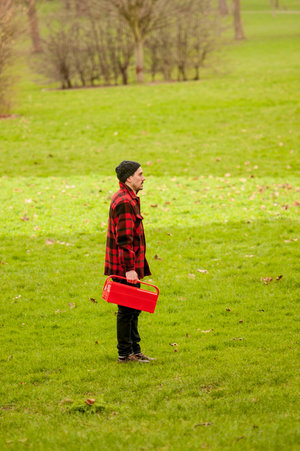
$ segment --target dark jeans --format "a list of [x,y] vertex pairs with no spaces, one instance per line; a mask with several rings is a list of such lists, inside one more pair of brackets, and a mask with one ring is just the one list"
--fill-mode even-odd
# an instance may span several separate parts
[[[118,305],[117,322],[117,337],[118,343],[117,345],[119,356],[126,357],[133,353],[136,354],[142,352],[139,344],[141,340],[138,330],[138,318],[141,311],[127,307]],[[122,283],[129,285],[140,287],[140,284],[128,284],[125,280],[117,279],[113,279],[117,282]]]

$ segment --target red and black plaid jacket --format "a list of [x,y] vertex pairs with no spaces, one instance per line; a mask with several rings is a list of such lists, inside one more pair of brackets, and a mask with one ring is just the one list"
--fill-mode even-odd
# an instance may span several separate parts
[[143,218],[140,213],[140,200],[132,190],[126,185],[120,182],[120,190],[113,195],[110,207],[106,246],[105,267],[105,275],[116,275],[125,276],[125,272],[132,270],[137,272],[139,279],[151,274],[149,266],[145,257],[146,247],[145,238],[142,221]]

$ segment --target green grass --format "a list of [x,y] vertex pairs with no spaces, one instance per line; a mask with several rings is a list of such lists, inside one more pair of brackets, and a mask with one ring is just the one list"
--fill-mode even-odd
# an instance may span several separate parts
[[[149,450],[241,449],[252,450],[299,450],[299,375],[298,353],[300,284],[299,279],[299,76],[299,14],[244,14],[247,41],[227,47],[223,56],[223,72],[197,82],[51,92],[25,78],[20,83],[19,104],[15,111],[17,118],[0,122],[0,199],[2,208],[0,249],[1,293],[0,347],[1,373],[0,401],[1,449],[64,450]],[[141,160],[147,179],[141,196],[147,242],[147,254],[153,274],[150,279],[162,289],[155,314],[142,314],[140,321],[143,351],[158,358],[149,365],[116,365],[115,307],[101,300],[107,216],[111,195],[117,188],[114,169],[121,159]],[[86,407],[86,398],[97,399],[93,409]],[[259,4],[248,1],[245,7],[249,10],[257,9]],[[266,285],[260,278],[272,277],[273,281]]]

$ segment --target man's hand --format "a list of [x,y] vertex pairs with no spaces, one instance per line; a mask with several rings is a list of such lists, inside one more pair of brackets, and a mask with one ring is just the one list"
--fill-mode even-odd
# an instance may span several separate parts
[[126,277],[128,283],[134,284],[138,283],[138,275],[136,271],[132,270],[125,273]]

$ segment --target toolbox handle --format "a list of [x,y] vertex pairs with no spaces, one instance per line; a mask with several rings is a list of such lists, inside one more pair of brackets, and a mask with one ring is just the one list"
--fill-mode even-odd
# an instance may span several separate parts
[[[155,288],[155,289],[157,293],[158,296],[159,294],[159,288],[156,286],[155,285],[144,282],[138,279],[138,283],[139,283],[150,286],[154,288]],[[121,276],[117,275],[111,275],[107,277],[106,281],[107,281],[112,278],[118,278],[122,279],[127,280],[126,277]],[[130,284],[133,285],[135,284]]]

